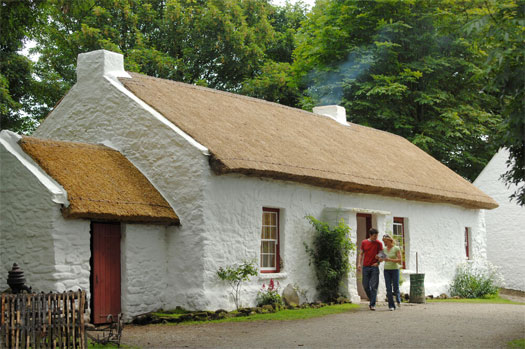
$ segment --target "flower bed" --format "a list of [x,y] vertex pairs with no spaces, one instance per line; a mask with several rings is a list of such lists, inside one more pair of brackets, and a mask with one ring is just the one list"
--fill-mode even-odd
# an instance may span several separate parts
[[329,305],[351,303],[347,298],[339,297],[336,302],[326,303],[319,302],[307,303],[297,306],[287,306],[275,304],[273,305],[264,305],[259,307],[243,308],[229,312],[225,310],[221,309],[214,311],[196,311],[190,312],[178,307],[175,310],[169,311],[158,310],[160,311],[140,315],[135,317],[132,321],[133,324],[140,325],[166,323],[179,323],[197,321],[205,321],[218,320],[235,317],[245,317],[257,314],[274,313],[286,309],[290,309],[321,308]]

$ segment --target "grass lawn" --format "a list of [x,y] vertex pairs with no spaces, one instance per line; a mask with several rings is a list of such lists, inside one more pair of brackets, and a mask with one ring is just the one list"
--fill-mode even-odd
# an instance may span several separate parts
[[465,298],[459,299],[454,299],[450,298],[446,299],[427,299],[427,302],[442,302],[465,303],[476,303],[499,304],[514,304],[525,305],[525,303],[523,303],[517,302],[502,298],[502,297],[498,295],[496,296],[489,297],[483,298],[477,298],[469,299]]
[[[343,313],[350,311],[354,311],[359,309],[359,304],[352,304],[349,303],[345,304],[340,304],[318,308],[311,308],[288,310],[281,310],[275,313],[254,314],[254,315],[227,318],[218,320],[200,321],[188,321],[180,323],[169,323],[172,325],[187,325],[209,323],[236,322],[255,321],[269,321],[276,320],[281,321],[298,320],[324,316],[326,315]],[[163,317],[177,317],[181,314],[173,314],[157,313],[154,315],[160,315]]]
[[525,347],[525,339],[516,339],[518,340],[514,340],[508,343],[507,344],[508,348],[519,349],[524,349]]

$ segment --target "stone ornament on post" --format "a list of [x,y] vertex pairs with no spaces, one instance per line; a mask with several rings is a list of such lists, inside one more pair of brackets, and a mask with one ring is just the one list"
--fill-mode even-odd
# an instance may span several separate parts
[[20,293],[25,290],[29,293],[33,292],[31,288],[25,285],[26,280],[25,279],[23,270],[19,267],[17,263],[14,263],[11,271],[8,272],[7,284],[8,284],[12,291],[12,293],[16,294]]

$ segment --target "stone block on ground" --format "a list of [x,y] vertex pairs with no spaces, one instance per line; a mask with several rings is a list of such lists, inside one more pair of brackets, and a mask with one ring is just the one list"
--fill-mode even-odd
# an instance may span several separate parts
[[283,293],[282,297],[286,305],[291,306],[289,305],[298,306],[300,303],[299,296],[292,284],[288,284],[284,290]]

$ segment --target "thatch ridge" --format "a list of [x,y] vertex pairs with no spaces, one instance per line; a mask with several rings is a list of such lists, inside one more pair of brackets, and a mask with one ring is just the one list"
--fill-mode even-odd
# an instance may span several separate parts
[[346,127],[327,117],[301,110],[254,98],[130,72],[131,78],[119,78],[125,87],[201,144],[207,147],[212,155],[209,162],[216,174],[234,173],[300,182],[332,189],[385,195],[420,201],[451,203],[471,208],[497,208],[497,203],[474,186],[404,138],[387,132],[351,123]]
[[69,206],[62,209],[63,215],[69,218],[82,218],[164,224],[179,224],[179,219],[169,204],[138,169],[118,151],[102,145],[41,139],[32,137],[22,137],[19,143],[22,149],[47,173],[65,188],[68,194]]

